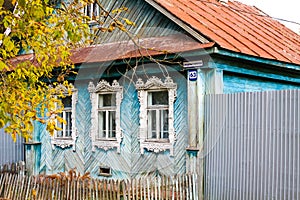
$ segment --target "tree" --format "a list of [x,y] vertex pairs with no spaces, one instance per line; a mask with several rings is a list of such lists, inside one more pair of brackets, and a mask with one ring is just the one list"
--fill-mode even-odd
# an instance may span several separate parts
[[[62,91],[56,91],[55,86],[59,84],[63,84],[71,90],[71,87],[65,79],[66,74],[71,73],[73,66],[70,60],[70,53],[72,49],[89,43],[89,28],[86,18],[81,12],[82,7],[87,3],[85,1],[75,2],[68,6],[61,4],[57,8],[57,3],[47,0],[20,0],[6,1],[0,0],[0,46],[0,128],[5,128],[5,132],[10,134],[15,141],[17,134],[23,137],[27,140],[32,137],[34,120],[47,124],[47,129],[52,135],[55,129],[57,129],[55,120],[63,120],[56,115],[61,111],[56,104],[61,104],[58,97],[64,97]],[[19,54],[24,52],[29,54],[25,56],[20,60]],[[55,75],[53,72],[59,73],[56,77],[55,82],[52,81]]]
[[[84,7],[90,2],[87,0],[78,0],[66,5],[64,3],[53,0],[0,0],[0,92],[0,128],[5,128],[5,132],[10,134],[15,141],[17,134],[23,137],[27,140],[31,138],[35,121],[46,124],[48,131],[52,134],[59,129],[56,125],[56,120],[66,123],[59,117],[58,113],[62,112],[63,106],[60,99],[67,95],[62,91],[57,89],[57,84],[64,84],[69,90],[70,95],[73,87],[65,80],[65,76],[71,73],[74,66],[70,60],[71,50],[75,48],[84,46],[92,43],[91,39],[90,28],[88,22],[90,18],[84,15],[82,11]],[[127,12],[127,8],[123,7],[108,13],[98,1],[96,2],[103,11],[102,15],[109,19],[106,23],[95,20],[98,24],[98,29],[103,32],[105,31],[110,32],[117,28],[123,31],[127,31],[125,27],[127,25],[134,26],[134,23],[113,13]],[[20,53],[31,53],[25,56],[19,57]]]

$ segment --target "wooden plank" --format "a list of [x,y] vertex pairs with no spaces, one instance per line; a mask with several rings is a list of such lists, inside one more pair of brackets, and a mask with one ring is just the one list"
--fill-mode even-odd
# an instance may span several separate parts
[[14,199],[15,197],[17,187],[15,186],[18,180],[18,175],[16,174],[13,175],[12,183],[10,191],[10,195],[9,198]]
[[188,177],[188,184],[187,182],[188,186],[187,189],[189,190],[188,194],[189,192],[189,198],[193,199],[191,198],[193,198],[193,195],[192,191],[193,193],[192,186],[192,181],[191,183],[192,179],[191,174],[188,174],[187,179]]
[[[14,180],[14,184],[12,192],[12,195],[13,199],[17,199],[18,197],[17,198],[18,192],[19,187],[20,187],[18,183],[19,181],[19,176],[16,172]],[[16,168],[15,170],[17,170]]]
[[141,178],[138,178],[137,183],[137,189],[138,193],[137,191],[138,195],[137,198],[140,199],[144,198],[143,197],[141,183]]
[[126,193],[126,187],[125,180],[123,180],[122,183],[123,197],[124,200],[127,200]]
[[95,190],[96,196],[96,200],[100,198],[98,195],[99,195],[98,185],[98,181],[96,179],[95,181],[95,186],[96,192]]
[[113,180],[111,179],[109,179],[108,184],[109,187],[108,188],[109,192],[110,196],[109,194],[110,197],[108,198],[113,199],[114,194],[113,193],[113,189],[114,191],[113,186],[114,188]]
[[159,177],[155,177],[154,182],[155,180],[155,199],[158,199],[159,197]]
[[31,180],[31,176],[30,178],[29,176],[28,181],[26,185],[27,185],[27,189],[24,191],[26,191],[25,195],[25,199],[28,199],[28,194]]
[[22,179],[21,184],[21,189],[19,193],[20,193],[20,197],[19,195],[20,199],[24,199],[24,195],[23,197],[24,193],[25,195],[26,187],[25,188],[26,183],[27,179],[28,181],[27,176],[22,176],[21,181]]
[[128,199],[131,199],[131,180],[128,180],[127,183],[127,191]]
[[196,200],[198,200],[198,191],[197,193],[198,189],[197,191],[198,187],[197,189],[198,183],[198,178],[197,174],[192,174],[192,179],[193,177],[192,182],[193,195],[193,199]]
[[92,197],[92,183],[89,179],[88,190],[88,199],[91,199]]
[[13,175],[11,174],[9,174],[8,179],[8,181],[6,185],[7,185],[6,188],[7,188],[5,193],[5,197],[11,198],[10,197],[10,188],[12,187]]
[[131,194],[132,198],[130,199],[135,200],[135,179],[131,179],[131,181],[130,188],[132,189],[130,189],[132,193],[132,196]]
[[143,190],[143,195],[144,199],[149,199],[148,192],[148,188],[147,181],[146,177],[144,177],[142,178]]
[[0,192],[1,194],[4,187],[5,181],[4,183],[5,178],[5,174],[0,174]]
[[121,199],[121,187],[120,189],[121,185],[121,182],[118,178],[117,183],[117,200]]

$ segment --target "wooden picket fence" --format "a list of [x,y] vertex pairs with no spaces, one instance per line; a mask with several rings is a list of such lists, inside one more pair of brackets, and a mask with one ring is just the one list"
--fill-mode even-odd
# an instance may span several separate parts
[[93,199],[110,200],[129,199],[133,200],[148,199],[158,200],[159,199],[169,200],[182,199],[199,199],[198,194],[198,175],[194,174],[171,177],[147,177],[129,180],[97,179],[92,179],[88,177],[80,177],[76,179],[64,178],[65,177],[56,178],[53,176],[33,176],[29,177],[16,174],[5,173],[0,175],[0,199],[4,199],[49,200],[88,200]]
[[25,172],[25,163],[24,161],[20,161],[20,162],[8,164],[1,165],[0,168],[0,174],[5,173],[19,174],[23,174],[24,176]]

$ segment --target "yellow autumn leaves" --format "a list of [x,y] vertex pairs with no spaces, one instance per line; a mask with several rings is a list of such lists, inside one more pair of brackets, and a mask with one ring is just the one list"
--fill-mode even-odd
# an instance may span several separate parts
[[[0,2],[0,14],[2,21],[0,21],[0,28],[11,31],[6,33],[0,32],[0,128],[4,128],[6,133],[10,134],[15,141],[18,134],[28,140],[33,137],[34,127],[39,127],[39,124],[45,124],[51,135],[58,128],[55,121],[66,122],[57,115],[62,111],[63,106],[57,96],[56,85],[58,74],[62,83],[68,87],[69,83],[65,82],[63,77],[74,67],[70,60],[70,50],[75,47],[87,44],[85,39],[89,39],[89,26],[84,22],[82,14],[75,6],[69,9],[59,9],[55,11],[46,1],[36,0],[17,0],[12,4],[16,5],[14,11],[5,9]],[[20,56],[19,53],[25,53],[31,56]]]
[[[0,0],[0,30],[4,30],[0,34],[0,128],[5,128],[5,132],[10,133],[15,141],[18,134],[28,140],[33,136],[34,127],[39,127],[39,124],[45,124],[50,134],[59,129],[56,125],[57,121],[61,123],[66,123],[59,115],[63,108],[60,99],[63,95],[71,95],[70,85],[65,80],[65,76],[71,72],[75,68],[70,59],[71,49],[91,44],[91,38],[88,18],[82,14],[83,6],[92,2],[85,0],[73,1],[66,5],[62,3],[60,7],[50,4],[50,0],[12,0],[13,9],[7,9],[3,4],[4,0]],[[127,31],[127,26],[135,26],[135,23],[126,18],[122,17],[122,12],[128,12],[128,8],[124,7],[114,10],[109,13],[97,1],[103,12],[96,21],[99,25],[101,31],[111,32],[116,29]],[[58,82],[64,85],[68,90],[67,94],[57,91]],[[110,19],[106,23],[99,21],[102,14]],[[18,56],[21,54],[28,54],[25,56]]]

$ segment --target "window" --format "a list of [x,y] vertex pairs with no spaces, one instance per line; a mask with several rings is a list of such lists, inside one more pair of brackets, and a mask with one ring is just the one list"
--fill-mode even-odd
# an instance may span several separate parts
[[66,97],[61,99],[62,103],[64,107],[64,108],[63,112],[59,114],[61,118],[65,120],[67,124],[57,121],[57,126],[62,130],[56,131],[56,138],[71,138],[72,136],[72,100],[71,96],[66,96]]
[[148,131],[147,138],[148,140],[153,139],[168,139],[168,91],[155,91],[153,92],[148,92],[148,104],[147,108],[148,126]]
[[170,155],[173,156],[173,149],[175,141],[175,132],[173,123],[174,119],[174,103],[176,96],[176,92],[177,86],[169,76],[163,83],[158,77],[152,77],[145,83],[140,79],[137,81],[136,86],[140,103],[140,147],[142,155],[145,149],[152,151],[157,153],[163,151],[170,150]]
[[116,122],[115,124],[116,118],[116,93],[103,94],[99,93],[101,94],[98,94],[98,128],[97,139],[106,138],[104,139],[116,138]]
[[111,167],[105,166],[100,166],[99,169],[99,175],[102,176],[108,177],[112,176]]
[[73,150],[75,151],[75,145],[76,139],[78,135],[77,133],[75,117],[76,113],[77,93],[78,93],[76,89],[73,87],[72,91],[72,95],[68,95],[68,89],[63,85],[59,85],[57,90],[64,91],[65,95],[65,97],[61,99],[62,103],[64,107],[63,112],[59,114],[61,118],[65,120],[66,122],[67,123],[63,123],[58,120],[57,121],[57,126],[62,130],[55,131],[54,134],[51,139],[51,142],[53,149],[57,146],[64,148],[68,147],[73,146]]
[[90,17],[91,20],[95,20],[98,16],[99,18],[100,13],[100,9],[99,5],[95,2],[91,3],[88,3],[88,4],[84,6],[83,11],[84,15]]
[[117,152],[120,153],[120,145],[122,138],[122,134],[120,124],[120,107],[122,99],[123,89],[116,80],[110,85],[106,80],[102,80],[96,86],[91,82],[88,88],[90,94],[92,106],[91,117],[91,122],[92,124],[91,129],[92,149],[94,152],[96,147],[106,150],[114,148],[117,148]]

